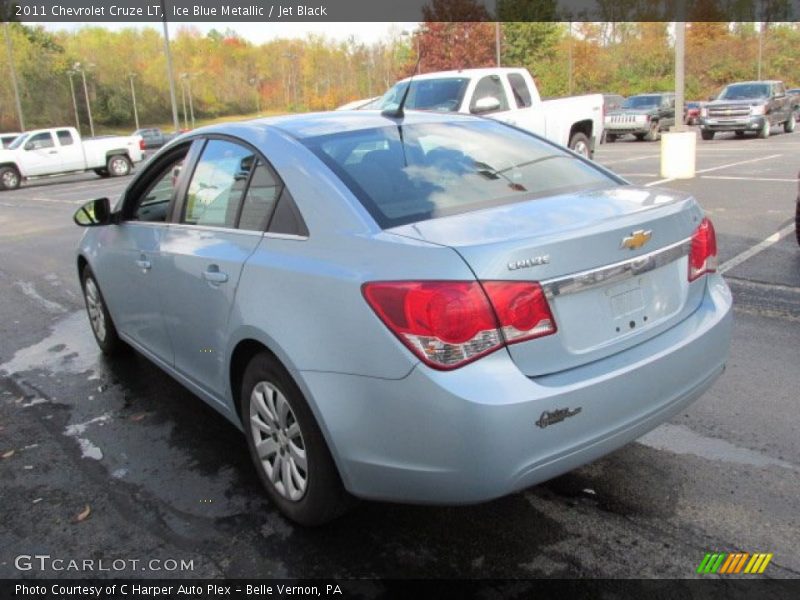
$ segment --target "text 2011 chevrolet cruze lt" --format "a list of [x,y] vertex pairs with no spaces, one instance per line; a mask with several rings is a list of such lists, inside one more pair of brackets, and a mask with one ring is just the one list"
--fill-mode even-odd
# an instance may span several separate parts
[[420,503],[470,503],[491,499],[551,478],[605,454],[642,435],[699,397],[723,370],[731,333],[731,295],[718,273],[714,229],[695,200],[684,193],[634,187],[613,174],[545,140],[489,119],[408,111],[405,115],[360,111],[284,117],[208,127],[171,142],[138,173],[112,211],[106,198],[89,203],[76,213],[76,222],[89,227],[81,242],[77,261],[92,329],[104,353],[131,345],[244,430],[255,465],[270,498],[290,519],[315,525],[339,515],[352,497]]

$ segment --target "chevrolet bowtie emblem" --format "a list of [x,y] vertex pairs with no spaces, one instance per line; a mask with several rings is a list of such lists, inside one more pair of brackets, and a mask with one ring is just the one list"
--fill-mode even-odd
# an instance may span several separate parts
[[633,232],[630,236],[623,238],[620,248],[626,248],[630,250],[635,250],[640,248],[646,244],[652,237],[652,230],[638,230]]

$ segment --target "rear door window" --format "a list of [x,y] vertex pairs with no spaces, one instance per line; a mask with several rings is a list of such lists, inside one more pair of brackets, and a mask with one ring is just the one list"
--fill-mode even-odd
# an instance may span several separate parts
[[532,100],[530,92],[523,76],[518,73],[512,73],[508,75],[508,80],[518,108],[524,108],[532,106]]
[[74,142],[72,134],[69,130],[58,130],[57,135],[59,143],[62,146],[72,145]]

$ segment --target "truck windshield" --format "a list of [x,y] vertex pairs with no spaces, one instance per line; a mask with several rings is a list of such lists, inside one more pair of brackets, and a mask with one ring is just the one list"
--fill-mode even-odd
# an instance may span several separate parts
[[734,100],[743,99],[764,98],[769,96],[769,86],[765,84],[738,84],[727,86],[717,99],[721,100]]
[[13,141],[7,148],[12,150],[16,149],[20,147],[25,143],[29,136],[29,134],[22,134]]
[[404,125],[343,132],[302,139],[303,143],[332,170],[360,201],[382,228],[390,227],[558,194],[613,186],[622,183],[568,152],[529,134],[489,120],[470,120]]
[[[461,104],[470,79],[453,77],[449,78],[414,80],[410,82],[411,88],[404,107],[411,109],[450,112],[456,112]],[[377,109],[384,110],[397,108],[409,83],[408,81],[401,81],[384,94],[378,103]]]
[[634,109],[643,108],[650,108],[659,107],[661,100],[661,96],[655,95],[650,95],[648,96],[636,96],[628,98],[622,103],[622,108],[636,108]]

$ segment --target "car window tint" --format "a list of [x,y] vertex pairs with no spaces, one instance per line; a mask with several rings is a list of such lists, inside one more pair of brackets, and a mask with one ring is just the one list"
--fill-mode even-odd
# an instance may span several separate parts
[[589,164],[534,136],[487,119],[461,122],[424,123],[402,126],[402,138],[396,126],[328,134],[302,140],[350,189],[381,227],[385,228],[550,195],[612,186],[618,182]]
[[73,138],[71,132],[67,130],[58,130],[57,135],[60,145],[62,146],[73,145]]
[[163,170],[140,198],[133,210],[132,219],[137,221],[156,222],[166,221],[171,200],[176,187],[184,158],[180,159],[170,164]]
[[477,84],[470,106],[471,111],[475,111],[478,100],[488,97],[496,98],[500,104],[499,108],[489,112],[504,111],[509,109],[508,101],[499,76],[495,75],[491,75],[483,78]]
[[292,197],[284,186],[281,193],[273,215],[270,222],[268,232],[273,233],[287,234],[308,237],[309,233],[306,225]]
[[530,107],[532,104],[532,100],[530,92],[523,76],[517,73],[510,73],[508,78],[517,106],[521,108],[526,107]]
[[271,169],[265,164],[259,161],[253,173],[242,207],[238,227],[245,230],[264,231],[281,189],[281,184]]
[[38,149],[54,147],[54,143],[50,132],[44,132],[31,136],[28,143],[32,146],[33,149]]
[[207,144],[196,166],[189,185],[182,223],[226,227],[234,227],[244,192],[255,162],[255,157],[252,151],[240,145],[226,141],[212,139]]

